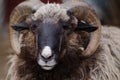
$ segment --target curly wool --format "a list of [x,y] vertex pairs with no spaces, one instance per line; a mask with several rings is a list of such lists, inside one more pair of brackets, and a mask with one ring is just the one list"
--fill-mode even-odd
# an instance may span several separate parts
[[107,26],[108,27],[102,27],[102,35],[100,43],[100,47],[103,49],[99,52],[99,55],[98,60],[97,60],[94,68],[92,68],[91,76],[93,80],[120,80],[120,44],[119,39],[120,41],[120,35],[119,37],[120,30],[119,28]]
[[55,20],[56,22],[60,19],[67,20],[69,19],[69,16],[67,14],[67,10],[61,7],[60,4],[52,4],[54,3],[51,4],[50,3],[46,4],[46,5],[39,8],[34,14],[34,15],[33,19],[36,20],[38,19],[39,21],[39,19],[43,21],[43,20],[51,18]]

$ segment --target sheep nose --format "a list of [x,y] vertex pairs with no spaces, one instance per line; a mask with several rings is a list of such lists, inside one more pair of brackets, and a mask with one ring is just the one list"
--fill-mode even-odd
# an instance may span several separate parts
[[41,55],[42,59],[45,61],[51,60],[53,57],[53,55],[47,56],[48,57]]
[[41,57],[45,60],[51,59],[53,56],[51,48],[49,46],[45,46],[43,50],[42,49]]

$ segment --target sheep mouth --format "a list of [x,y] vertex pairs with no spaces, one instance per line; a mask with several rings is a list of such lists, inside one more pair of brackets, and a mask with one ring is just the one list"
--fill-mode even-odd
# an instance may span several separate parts
[[57,64],[51,65],[46,65],[48,64],[44,65],[40,65],[42,69],[47,70],[52,70],[55,66]]
[[42,59],[38,59],[38,61],[37,61],[39,65],[40,65],[42,69],[46,70],[50,70],[54,68],[54,67],[57,63],[55,59],[50,59],[52,60],[45,61]]
[[42,69],[47,70],[51,70],[55,67],[54,66],[50,66],[46,65],[45,66],[41,66]]

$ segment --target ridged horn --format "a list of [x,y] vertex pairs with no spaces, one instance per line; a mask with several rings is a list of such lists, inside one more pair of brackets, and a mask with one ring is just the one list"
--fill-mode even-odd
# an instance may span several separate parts
[[20,4],[16,7],[15,7],[10,16],[9,31],[10,35],[10,39],[11,45],[14,51],[18,54],[20,53],[20,42],[19,38],[20,36],[20,32],[17,31],[12,28],[13,25],[20,22],[24,19],[25,19],[25,17],[33,13],[33,11],[37,10],[37,6],[38,7],[42,5],[44,4],[42,3],[38,0],[28,0],[26,1],[25,1]]
[[82,53],[82,54],[83,55],[79,54],[84,57],[88,57],[92,55],[93,53],[94,55],[94,53],[98,47],[100,38],[101,36],[101,24],[99,20],[99,19],[94,11],[95,10],[93,10],[88,6],[84,5],[86,6],[83,5],[81,6],[77,6],[68,10],[69,12],[79,20],[82,20],[88,23],[93,26],[97,27],[98,29],[95,31],[90,33],[90,39],[89,43],[87,47]]

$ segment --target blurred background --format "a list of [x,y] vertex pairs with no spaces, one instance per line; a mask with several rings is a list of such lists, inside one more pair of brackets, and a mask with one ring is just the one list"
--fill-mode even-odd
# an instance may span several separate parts
[[[14,7],[21,2],[25,0],[0,0],[0,80],[5,80],[5,76],[7,72],[8,66],[7,67],[8,56],[13,53],[13,52],[10,45],[9,38],[9,33],[7,32],[9,32],[8,28],[9,22],[9,16]],[[86,2],[90,4],[93,9],[95,9],[96,12],[100,19],[102,24],[105,25],[110,25],[120,27],[120,0],[85,0]],[[45,1],[47,0],[43,0],[41,1]],[[54,0],[49,0],[52,1]]]

